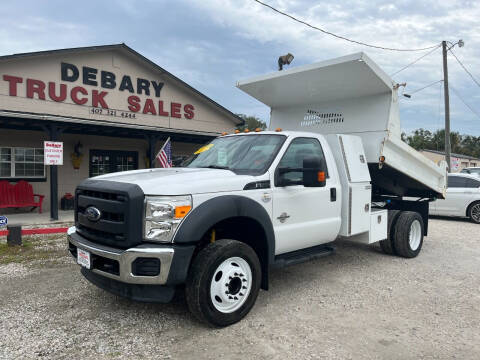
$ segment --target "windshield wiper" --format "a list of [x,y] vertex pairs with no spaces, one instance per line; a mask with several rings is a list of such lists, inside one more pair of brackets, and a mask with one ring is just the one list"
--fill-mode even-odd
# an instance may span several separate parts
[[212,165],[208,165],[210,166],[200,166],[200,168],[207,168],[216,169],[231,170],[228,166]]

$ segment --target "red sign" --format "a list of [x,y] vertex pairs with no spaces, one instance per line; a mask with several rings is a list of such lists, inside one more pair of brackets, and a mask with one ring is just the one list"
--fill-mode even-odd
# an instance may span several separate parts
[[[128,75],[123,75],[120,80],[114,73],[84,66],[81,71],[74,64],[61,63],[61,80],[66,83],[57,83],[53,81],[45,82],[41,80],[19,77],[5,74],[2,79],[8,83],[9,96],[17,96],[48,101],[63,102],[69,100],[75,104],[94,107],[101,109],[109,109],[108,100],[109,91],[96,89],[90,90],[91,85],[107,89],[113,89],[134,94],[149,96],[149,98],[143,100],[137,95],[128,96],[124,111],[165,117],[193,119],[195,107],[191,104],[183,104],[176,102],[165,104],[163,100],[153,100],[150,95],[159,99],[164,83],[140,78],[133,79]],[[66,84],[73,83],[81,78],[82,84],[90,86],[88,88],[81,86],[70,86]],[[19,94],[18,85],[26,82],[25,94]],[[92,114],[104,114],[96,112]]]

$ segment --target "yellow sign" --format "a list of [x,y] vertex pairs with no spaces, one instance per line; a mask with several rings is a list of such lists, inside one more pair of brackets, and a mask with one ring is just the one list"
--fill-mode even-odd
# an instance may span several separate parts
[[209,144],[207,145],[202,147],[195,152],[193,153],[196,155],[202,153],[202,152],[207,151],[215,145],[213,144]]

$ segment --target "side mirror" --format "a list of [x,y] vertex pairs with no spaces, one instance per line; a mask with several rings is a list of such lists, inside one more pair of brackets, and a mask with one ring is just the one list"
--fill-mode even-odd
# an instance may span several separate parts
[[326,166],[325,161],[317,157],[306,157],[303,161],[303,185],[306,187],[322,187],[326,186]]

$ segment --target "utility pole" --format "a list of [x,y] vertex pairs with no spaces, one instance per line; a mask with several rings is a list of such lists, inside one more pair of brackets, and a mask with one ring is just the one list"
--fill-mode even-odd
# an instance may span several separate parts
[[448,172],[451,172],[451,154],[450,133],[450,118],[449,97],[448,76],[447,53],[447,41],[442,41],[443,58],[444,88],[445,115],[445,152]]

